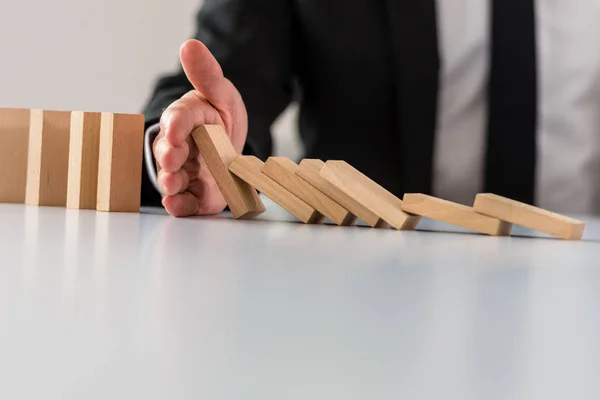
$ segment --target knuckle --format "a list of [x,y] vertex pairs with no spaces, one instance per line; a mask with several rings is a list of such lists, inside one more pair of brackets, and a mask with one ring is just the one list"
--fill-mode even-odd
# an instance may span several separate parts
[[165,195],[174,195],[183,192],[187,187],[188,183],[182,171],[178,171],[174,173],[162,173],[161,185]]
[[160,140],[156,145],[154,153],[156,160],[163,168],[168,165],[171,161],[172,157],[172,147],[164,140]]
[[165,195],[166,193],[165,186],[165,182],[164,173],[161,172],[163,171],[159,171],[159,173],[157,177],[157,185],[161,193],[161,194]]
[[160,121],[161,131],[165,131],[165,128],[183,119],[190,117],[192,111],[187,103],[181,99],[179,99],[171,104],[163,113]]
[[172,177],[167,175],[168,176],[165,176],[162,182],[162,186],[164,194],[168,195],[172,195],[175,194],[173,188],[174,190],[174,183],[175,183]]
[[196,90],[190,90],[181,97],[181,99],[187,99],[191,100],[196,101],[203,98]]
[[188,109],[184,102],[179,100],[170,105],[165,111],[162,115],[164,122],[167,123],[177,118],[182,116]]

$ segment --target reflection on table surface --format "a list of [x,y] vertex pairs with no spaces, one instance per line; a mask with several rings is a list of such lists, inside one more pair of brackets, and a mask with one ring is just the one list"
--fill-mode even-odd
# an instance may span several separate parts
[[427,221],[420,232],[312,226],[279,221],[287,217],[272,207],[260,221],[232,221],[228,215],[208,218],[174,219],[154,209],[142,214],[113,214],[0,204],[0,399],[166,399],[204,398],[209,399],[564,399],[597,399],[600,394],[600,222],[590,218],[583,242],[527,237],[535,234],[526,230],[516,230],[523,237],[497,238],[443,231],[454,228]]

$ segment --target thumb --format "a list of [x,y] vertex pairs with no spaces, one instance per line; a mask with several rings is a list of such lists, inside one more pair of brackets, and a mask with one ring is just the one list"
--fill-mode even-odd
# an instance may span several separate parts
[[218,104],[228,103],[230,99],[230,91],[224,77],[223,72],[218,62],[206,46],[201,42],[197,40],[188,40],[181,46],[180,53],[181,64],[188,79],[196,91],[200,93],[203,97],[216,106]]

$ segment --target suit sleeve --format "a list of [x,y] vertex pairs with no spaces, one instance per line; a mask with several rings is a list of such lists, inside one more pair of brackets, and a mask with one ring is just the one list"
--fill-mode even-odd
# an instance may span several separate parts
[[[196,19],[196,29],[195,38],[201,41],[209,48],[221,65],[225,76],[230,79],[240,92],[248,111],[249,123],[248,137],[244,153],[253,154],[263,159],[271,155],[272,143],[270,128],[272,123],[291,101],[292,93],[292,67],[291,63],[292,31],[292,16],[291,0],[206,0]],[[180,67],[177,73],[162,77],[157,81],[154,91],[145,109],[146,123],[147,127],[158,122],[164,108],[193,88]],[[142,186],[142,201],[151,204],[156,203],[156,191],[150,181],[150,176],[145,165]]]

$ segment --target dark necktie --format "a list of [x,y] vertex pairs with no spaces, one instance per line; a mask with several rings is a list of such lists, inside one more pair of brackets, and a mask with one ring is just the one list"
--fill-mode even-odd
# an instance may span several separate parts
[[489,88],[489,114],[485,190],[530,204],[534,203],[536,155],[537,99],[535,14],[534,0],[492,0],[491,53],[491,64]]

